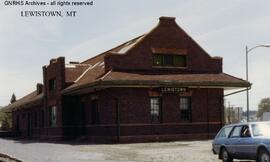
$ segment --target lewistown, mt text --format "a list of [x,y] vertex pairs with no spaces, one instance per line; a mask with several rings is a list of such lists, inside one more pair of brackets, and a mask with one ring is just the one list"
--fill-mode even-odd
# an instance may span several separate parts
[[62,12],[60,11],[21,11],[21,17],[63,17]]

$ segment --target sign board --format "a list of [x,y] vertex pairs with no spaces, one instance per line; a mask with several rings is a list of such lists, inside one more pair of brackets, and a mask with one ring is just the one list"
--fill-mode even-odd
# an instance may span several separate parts
[[183,87],[162,87],[161,90],[162,93],[176,93],[187,92],[187,88]]

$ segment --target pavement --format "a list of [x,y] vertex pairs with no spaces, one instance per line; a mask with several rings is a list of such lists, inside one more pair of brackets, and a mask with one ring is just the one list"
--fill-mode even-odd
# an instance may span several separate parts
[[35,141],[21,141],[5,139],[0,139],[0,153],[1,153],[20,160],[24,162],[219,162],[218,157],[211,152],[211,141],[194,141],[172,142],[150,143],[122,144],[82,144],[84,143],[77,144],[65,143],[67,144],[50,143]]

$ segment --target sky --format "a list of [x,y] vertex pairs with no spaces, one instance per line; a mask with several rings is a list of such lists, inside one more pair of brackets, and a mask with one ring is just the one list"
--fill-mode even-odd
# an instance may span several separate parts
[[[42,66],[49,64],[49,60],[61,56],[66,56],[66,62],[73,61],[82,61],[87,59],[112,48],[126,41],[148,32],[157,25],[160,16],[169,16],[176,17],[177,24],[184,30],[205,50],[212,56],[218,56],[223,57],[223,72],[245,79],[245,46],[252,47],[262,44],[270,44],[270,0],[264,0],[249,1],[245,0],[228,0],[224,1],[210,0],[138,0],[134,1],[120,0],[94,0],[94,6],[80,6],[74,7],[66,6],[62,7],[58,6],[45,7],[29,6],[5,6],[2,0],[0,4],[0,106],[8,105],[12,94],[14,92],[18,99],[35,90],[36,83],[42,83]],[[270,66],[267,60],[270,60],[270,48],[257,48],[249,52],[249,79],[252,84],[252,88],[250,91],[250,108],[256,110],[260,99],[270,96],[270,74],[268,70]],[[77,17],[65,17],[61,18],[55,17],[36,17],[32,18],[20,16],[20,12],[26,10],[77,10]],[[225,98],[225,105],[229,104],[233,106],[246,108],[246,93],[240,93]],[[50,0],[44,0],[43,1],[50,2]]]

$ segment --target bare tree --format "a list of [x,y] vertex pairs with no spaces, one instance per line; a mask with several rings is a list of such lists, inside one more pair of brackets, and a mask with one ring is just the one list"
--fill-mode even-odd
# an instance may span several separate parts
[[261,117],[264,112],[270,112],[270,98],[264,98],[262,99],[261,100],[259,104],[258,107],[257,117]]

